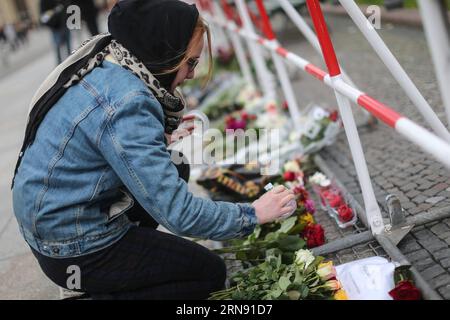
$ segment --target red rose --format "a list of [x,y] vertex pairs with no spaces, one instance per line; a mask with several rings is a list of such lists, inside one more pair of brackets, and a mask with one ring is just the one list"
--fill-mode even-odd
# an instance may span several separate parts
[[296,173],[291,171],[286,171],[283,175],[283,179],[286,181],[294,181],[296,178]]
[[329,119],[334,122],[336,122],[338,118],[338,113],[336,110],[334,111],[330,114]]
[[242,112],[241,115],[241,119],[247,121],[249,118],[249,116],[247,112]]
[[235,118],[233,116],[229,115],[228,114],[225,118],[225,122],[226,124],[230,124],[235,121]]
[[309,195],[307,191],[304,187],[300,186],[295,186],[293,190],[294,194],[297,196],[297,200],[300,202],[302,202],[306,201],[309,197]]
[[324,231],[321,225],[317,224],[308,224],[310,225],[306,226],[302,234],[302,237],[306,240],[308,248],[312,248],[323,245],[325,242],[325,238]]
[[341,196],[338,194],[336,194],[330,193],[327,198],[326,198],[329,204],[332,208],[337,208],[343,204]]
[[284,110],[288,110],[289,106],[288,108],[288,104],[287,101],[284,101],[282,105],[282,106]]
[[347,222],[353,219],[353,212],[351,208],[345,204],[343,204],[337,209],[339,218],[342,222]]
[[321,201],[323,206],[324,205],[325,207],[325,198],[326,200],[331,193],[329,190],[325,190],[321,192],[320,195]]
[[395,300],[420,300],[422,299],[421,294],[421,292],[414,286],[412,282],[408,280],[404,280],[399,282],[394,289],[389,292],[389,295]]

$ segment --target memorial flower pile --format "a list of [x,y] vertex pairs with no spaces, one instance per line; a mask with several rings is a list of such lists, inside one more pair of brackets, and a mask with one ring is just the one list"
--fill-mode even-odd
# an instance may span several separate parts
[[341,284],[336,277],[336,271],[331,261],[325,263],[323,257],[318,256],[316,257],[308,250],[301,249],[291,254],[290,262],[287,263],[283,261],[281,252],[274,250],[265,258],[264,262],[252,267],[239,272],[232,276],[231,280],[232,286],[228,289],[213,293],[209,299],[213,300],[304,300],[309,299],[332,300],[344,300],[346,296]]

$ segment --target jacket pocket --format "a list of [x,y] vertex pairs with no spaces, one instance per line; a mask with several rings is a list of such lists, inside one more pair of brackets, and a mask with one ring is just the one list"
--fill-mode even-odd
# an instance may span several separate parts
[[124,214],[131,208],[132,208],[134,204],[134,200],[132,196],[126,191],[120,189],[123,195],[120,199],[112,204],[109,209],[108,214],[108,222],[106,223],[109,223],[115,220]]

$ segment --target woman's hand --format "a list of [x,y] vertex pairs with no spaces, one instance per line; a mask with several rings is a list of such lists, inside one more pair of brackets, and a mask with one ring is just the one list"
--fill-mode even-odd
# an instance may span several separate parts
[[[255,209],[256,214],[258,222],[258,224],[263,224],[271,222],[282,216],[290,213],[296,209],[296,203],[294,193],[290,190],[285,187],[280,185],[276,187],[262,196],[252,204]],[[287,204],[291,201],[295,204],[295,208]]]

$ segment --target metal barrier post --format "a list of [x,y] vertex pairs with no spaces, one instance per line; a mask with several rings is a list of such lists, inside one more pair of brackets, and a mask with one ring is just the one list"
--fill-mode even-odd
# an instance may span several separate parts
[[[373,234],[381,234],[384,230],[384,225],[381,214],[373,189],[356,125],[351,111],[350,100],[336,90],[335,91],[336,96],[348,141],[362,192],[363,196],[367,219]],[[342,80],[341,72],[332,42],[331,41],[318,0],[307,0],[308,9],[312,17],[324,58],[333,84]]]
[[371,23],[366,18],[357,5],[353,0],[339,0],[341,4],[368,41],[372,47],[397,81],[425,119],[438,136],[450,143],[450,134],[446,128],[437,116],[431,107],[419,91],[395,57],[378,34]]
[[[301,132],[300,119],[300,114],[297,102],[295,96],[287,71],[283,60],[273,51],[271,51],[272,60],[274,61],[275,67],[284,93],[293,122],[297,132]],[[262,19],[263,26],[263,30],[268,40],[270,45],[275,46],[275,48],[279,48],[279,44],[276,38],[274,32],[262,0],[256,0],[256,2],[260,15]]]
[[[272,76],[266,66],[264,58],[262,53],[258,45],[252,41],[250,41],[249,44],[250,53],[255,66],[258,77],[263,95],[267,100],[275,100],[276,94],[273,81]],[[254,29],[245,4],[243,0],[234,0],[237,6],[238,11],[243,23],[243,29],[250,33],[255,33]]]
[[446,113],[448,126],[450,124],[450,91],[449,87],[450,81],[450,27],[448,17],[446,16],[447,10],[443,1],[435,0],[419,0],[418,2],[422,18],[424,30],[429,44],[431,56],[433,60],[439,86]]
[[[299,30],[303,34],[307,40],[317,52],[320,56],[322,53],[321,48],[319,42],[315,33],[305,21],[301,15],[297,12],[291,3],[287,0],[277,0],[282,8]],[[356,88],[357,86],[347,74],[343,68],[341,67],[342,76],[345,81],[352,86]]]
[[[231,31],[226,29],[226,31],[231,41],[241,71],[243,75],[244,79],[251,87],[256,88],[255,82],[252,74],[251,69],[246,56],[245,50],[239,38],[235,33]],[[215,11],[219,15],[221,20],[225,21],[229,20],[232,21],[232,16],[229,15],[229,13],[225,12],[225,15],[219,5],[216,2],[212,1],[211,2],[214,7]]]

